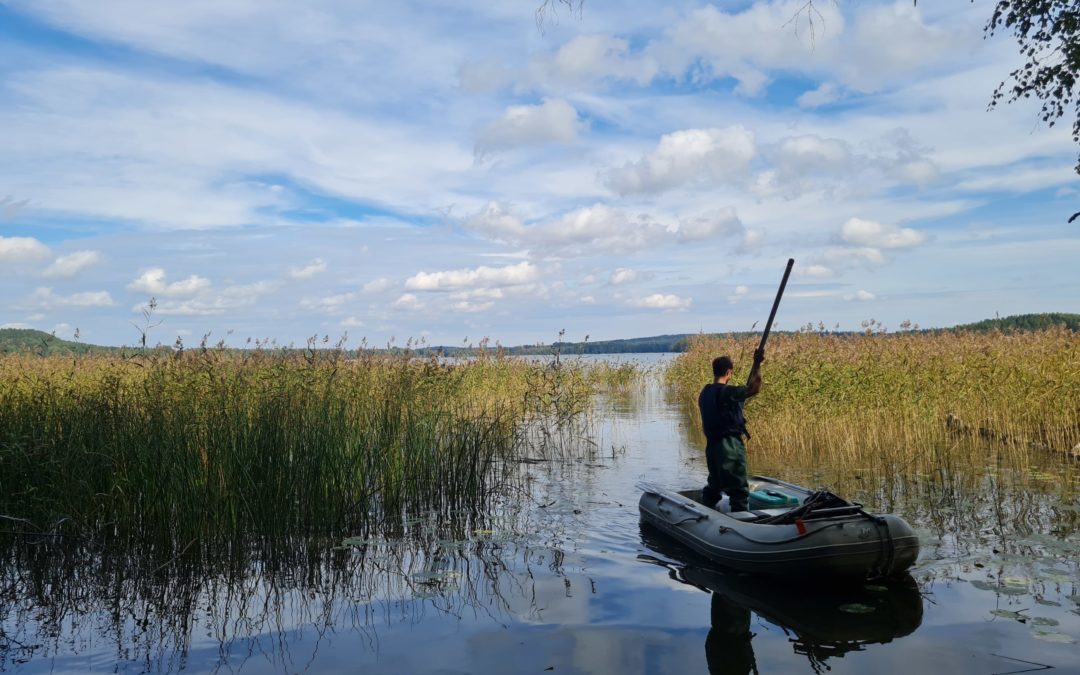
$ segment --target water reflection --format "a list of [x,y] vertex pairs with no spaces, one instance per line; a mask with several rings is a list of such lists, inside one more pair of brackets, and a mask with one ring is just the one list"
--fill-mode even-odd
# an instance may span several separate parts
[[705,644],[706,660],[711,674],[757,672],[751,627],[751,613],[780,628],[787,634],[794,652],[806,656],[814,673],[829,669],[827,661],[878,644],[885,644],[914,632],[921,625],[923,610],[922,597],[911,575],[865,583],[837,583],[813,579],[788,581],[724,570],[648,525],[641,525],[641,542],[656,555],[639,554],[639,560],[668,568],[670,579],[711,593],[710,628]]

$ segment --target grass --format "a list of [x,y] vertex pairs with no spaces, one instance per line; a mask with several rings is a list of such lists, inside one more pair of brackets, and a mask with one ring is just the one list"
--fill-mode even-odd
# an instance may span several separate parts
[[167,355],[157,351],[140,358],[0,356],[0,511],[11,526],[31,531],[55,530],[159,537],[176,545],[221,534],[358,533],[382,521],[399,521],[408,513],[483,511],[490,497],[514,480],[515,462],[521,458],[593,451],[587,443],[576,443],[586,431],[592,393],[627,385],[633,374],[621,368],[590,369],[578,363],[553,364],[480,354],[474,360],[449,364],[404,353],[390,355],[361,351],[355,359],[341,349],[314,349],[300,351],[198,349]]
[[[762,393],[746,405],[753,454],[781,460],[798,458],[801,463],[844,463],[893,471],[925,468],[948,460],[952,449],[984,453],[980,461],[1026,462],[1033,453],[1069,453],[1080,441],[1080,335],[1062,327],[1025,333],[983,333],[965,332],[838,335],[812,332],[774,336],[769,344]],[[711,380],[711,358],[729,353],[736,362],[735,382],[745,382],[756,338],[700,337],[671,365],[665,377],[673,395],[683,402],[693,428],[697,428],[696,396],[702,385]]]

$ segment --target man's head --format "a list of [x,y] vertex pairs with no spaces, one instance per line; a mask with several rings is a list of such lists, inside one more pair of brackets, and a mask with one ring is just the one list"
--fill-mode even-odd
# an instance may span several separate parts
[[712,367],[714,378],[721,378],[729,374],[733,368],[733,363],[731,358],[727,356],[722,356],[715,358],[712,362]]

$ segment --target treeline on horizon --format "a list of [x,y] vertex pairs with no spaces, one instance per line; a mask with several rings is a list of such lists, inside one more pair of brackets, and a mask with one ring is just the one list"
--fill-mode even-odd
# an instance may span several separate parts
[[[506,347],[502,346],[424,346],[407,348],[419,356],[435,355],[452,357],[473,355],[480,351],[501,352],[509,356],[604,354],[685,352],[691,339],[701,334],[667,334],[657,336],[597,341],[563,342]],[[39,329],[0,329],[0,353],[36,353],[43,356],[87,354],[91,353],[134,354],[143,352],[141,348],[128,346],[122,347],[102,346],[61,339]],[[1027,332],[1061,326],[1073,331],[1080,331],[1080,313],[1036,313],[994,318],[948,328],[914,329],[903,332],[926,332],[967,331],[983,333],[994,331],[1008,332],[1012,331]],[[750,331],[733,331],[714,335],[744,336],[755,334]],[[398,352],[407,350],[402,347],[386,347],[374,351]],[[799,331],[774,331],[778,334],[788,332],[814,332],[806,328]],[[858,333],[866,331],[825,331],[832,333]],[[153,349],[172,349],[163,344]],[[303,349],[289,345],[283,349]]]

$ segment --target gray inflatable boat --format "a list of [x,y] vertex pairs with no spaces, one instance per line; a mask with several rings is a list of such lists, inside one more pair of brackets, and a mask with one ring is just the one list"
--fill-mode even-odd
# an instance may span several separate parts
[[919,538],[904,520],[894,515],[879,515],[866,512],[860,504],[847,501],[828,492],[816,491],[765,476],[751,476],[750,511],[736,513],[726,513],[700,503],[700,489],[677,492],[647,483],[638,485],[643,491],[639,504],[642,521],[722,565],[749,573],[794,576],[874,577],[896,575],[910,568],[918,558]]

